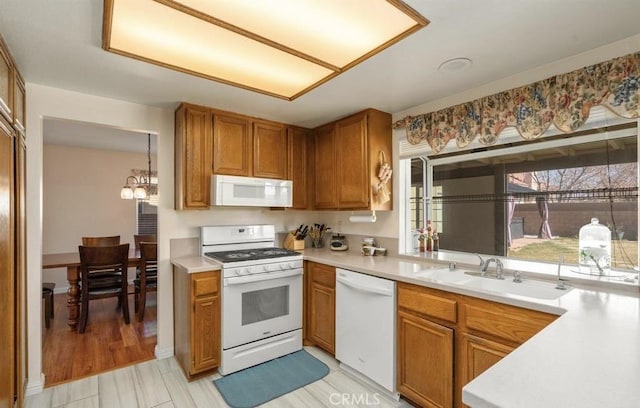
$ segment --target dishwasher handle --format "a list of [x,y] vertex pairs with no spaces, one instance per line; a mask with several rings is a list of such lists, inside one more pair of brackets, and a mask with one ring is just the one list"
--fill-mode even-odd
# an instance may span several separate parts
[[344,285],[359,291],[383,296],[387,296],[389,297],[393,296],[393,291],[387,289],[369,286],[360,284],[338,275],[336,278],[337,282],[344,284]]

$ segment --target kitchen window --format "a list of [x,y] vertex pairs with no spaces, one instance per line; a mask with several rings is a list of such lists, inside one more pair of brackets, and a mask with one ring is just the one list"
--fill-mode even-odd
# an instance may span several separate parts
[[502,146],[482,147],[469,152],[417,157],[401,160],[406,187],[404,248],[409,254],[417,249],[416,230],[424,226],[426,217],[439,234],[440,250],[496,256],[508,259],[555,263],[563,256],[565,265],[575,265],[576,274],[582,270],[578,268],[580,228],[596,217],[599,223],[609,228],[611,236],[610,275],[624,277],[638,272],[638,131],[636,122],[608,126],[567,135],[561,134],[534,141],[521,141]]

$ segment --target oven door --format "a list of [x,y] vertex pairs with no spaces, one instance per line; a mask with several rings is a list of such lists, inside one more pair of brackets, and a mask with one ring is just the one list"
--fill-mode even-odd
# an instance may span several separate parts
[[223,327],[222,336],[223,349],[227,349],[258,340],[302,328],[302,284],[303,268],[283,271],[224,278],[223,294],[222,323]]

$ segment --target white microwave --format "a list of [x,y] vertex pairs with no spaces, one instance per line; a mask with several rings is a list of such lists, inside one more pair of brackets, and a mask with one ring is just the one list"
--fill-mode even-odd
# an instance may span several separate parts
[[292,207],[292,180],[285,180],[247,177],[223,175],[213,175],[211,189],[211,205],[216,206],[244,206],[267,207]]

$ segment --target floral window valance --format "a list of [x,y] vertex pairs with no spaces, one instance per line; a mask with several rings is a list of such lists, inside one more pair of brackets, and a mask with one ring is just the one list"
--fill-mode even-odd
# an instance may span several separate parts
[[543,134],[552,123],[562,132],[572,132],[582,126],[588,118],[591,106],[604,105],[617,115],[627,118],[636,118],[640,116],[640,52],[638,52],[540,81],[437,111],[412,117],[408,116],[394,123],[394,129],[406,128],[408,142],[415,144],[425,139],[435,153],[441,151],[451,139],[455,139],[458,147],[465,147],[476,138],[481,144],[490,145],[495,143],[501,131],[508,127],[515,127],[524,139],[534,139]]

